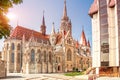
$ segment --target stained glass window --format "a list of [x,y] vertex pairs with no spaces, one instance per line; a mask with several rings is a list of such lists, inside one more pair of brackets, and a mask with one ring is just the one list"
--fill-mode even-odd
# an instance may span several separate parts
[[70,49],[67,51],[67,61],[71,61],[72,59],[72,53]]
[[33,62],[34,64],[35,60],[35,52],[32,48],[31,53],[31,62]]
[[11,56],[11,62],[14,63],[14,53],[12,53]]

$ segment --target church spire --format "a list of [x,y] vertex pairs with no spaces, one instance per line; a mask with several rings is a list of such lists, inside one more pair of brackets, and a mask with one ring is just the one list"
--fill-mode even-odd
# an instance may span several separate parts
[[63,17],[67,17],[67,11],[66,4],[66,0],[64,0],[64,10]]
[[66,19],[68,20],[67,12],[66,1],[67,0],[64,0],[64,6],[63,15],[63,19],[67,20]]
[[89,48],[90,46],[91,48],[90,43],[88,39],[87,45]]
[[41,28],[41,32],[44,36],[46,33],[46,28],[44,16],[44,10],[43,12],[43,16]]
[[53,21],[52,31],[51,34],[55,34],[55,30],[54,23]]

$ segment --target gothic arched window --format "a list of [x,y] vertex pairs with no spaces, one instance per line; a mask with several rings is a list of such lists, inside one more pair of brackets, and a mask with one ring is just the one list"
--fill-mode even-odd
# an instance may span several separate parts
[[9,47],[9,46],[8,42],[7,45],[7,51]]
[[17,62],[20,63],[20,57],[21,57],[19,52],[17,55]]
[[67,51],[67,61],[71,61],[72,59],[72,53],[70,49]]
[[13,42],[11,47],[13,51],[15,48],[14,43]]
[[14,53],[12,53],[11,56],[11,62],[14,63]]
[[52,55],[50,51],[49,54],[49,62],[52,63]]
[[20,44],[17,45],[17,50],[20,50],[21,46],[20,48]]
[[43,55],[44,53],[44,62],[46,62],[46,51],[44,51]]
[[31,62],[33,62],[34,64],[35,60],[35,52],[32,48],[31,53]]
[[41,61],[41,53],[40,48],[37,52],[38,56],[37,57],[38,62]]

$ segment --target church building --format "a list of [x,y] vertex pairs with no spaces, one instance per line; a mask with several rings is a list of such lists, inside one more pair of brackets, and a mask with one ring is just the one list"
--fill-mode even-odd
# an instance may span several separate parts
[[67,10],[66,1],[64,1],[64,6],[62,19],[61,19],[59,32],[56,32],[55,29],[54,22],[52,26],[51,32],[50,34],[46,34],[46,29],[47,27],[45,23],[45,18],[43,13],[43,16],[42,23],[40,27],[40,31],[37,31],[29,29],[19,25],[11,32],[10,37],[9,37],[4,41],[4,45],[2,53],[2,59],[6,61],[7,63],[7,71],[8,73],[12,73],[14,72],[18,73],[20,72],[29,74],[30,73],[52,73],[57,72],[55,73],[63,72],[67,72],[75,70],[80,70],[78,71],[85,70],[90,67],[91,67],[91,48],[89,40],[87,40],[85,34],[84,30],[82,30],[82,35],[81,33],[80,41],[75,40],[72,36],[72,23],[68,16],[67,15]]

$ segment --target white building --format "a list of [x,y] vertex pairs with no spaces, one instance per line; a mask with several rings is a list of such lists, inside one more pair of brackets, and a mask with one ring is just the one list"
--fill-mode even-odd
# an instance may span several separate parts
[[115,73],[112,75],[116,76],[119,75],[120,65],[120,0],[94,0],[93,5],[92,3],[91,7],[89,11],[89,14],[92,20],[92,39],[93,53],[92,66],[96,68],[96,74],[110,74]]

